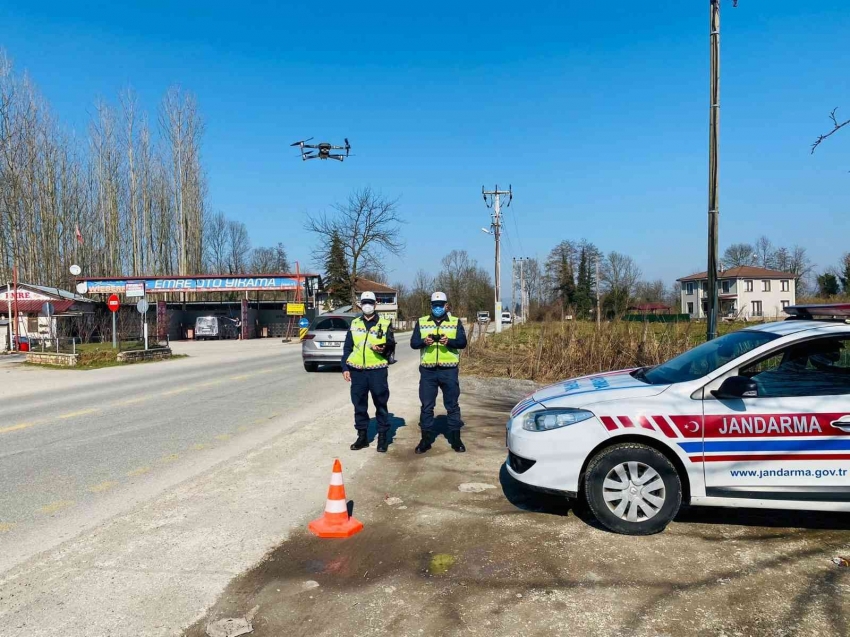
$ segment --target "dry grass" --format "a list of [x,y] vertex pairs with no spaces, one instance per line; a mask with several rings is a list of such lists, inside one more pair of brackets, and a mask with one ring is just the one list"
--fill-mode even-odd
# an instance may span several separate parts
[[[550,322],[518,325],[498,335],[493,334],[471,343],[463,357],[462,368],[465,374],[528,379],[540,382],[550,382],[593,373],[661,363],[705,341],[705,323],[658,324],[625,322],[604,323],[599,327],[589,322]],[[724,323],[719,327],[721,334],[741,328],[745,325]]]

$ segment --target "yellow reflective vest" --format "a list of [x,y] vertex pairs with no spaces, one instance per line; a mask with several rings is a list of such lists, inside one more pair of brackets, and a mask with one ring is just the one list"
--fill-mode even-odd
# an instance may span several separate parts
[[372,349],[372,345],[385,345],[387,341],[387,333],[391,325],[391,321],[381,317],[370,330],[361,316],[352,321],[350,329],[352,335],[353,349],[346,362],[349,367],[360,370],[377,369],[388,367],[388,359]]
[[[457,349],[436,343],[420,350],[420,365],[427,368],[442,367],[458,367],[460,355]],[[419,319],[420,334],[423,340],[429,336],[436,336],[441,339],[444,335],[450,339],[456,339],[459,319],[450,315],[438,325],[430,315]]]

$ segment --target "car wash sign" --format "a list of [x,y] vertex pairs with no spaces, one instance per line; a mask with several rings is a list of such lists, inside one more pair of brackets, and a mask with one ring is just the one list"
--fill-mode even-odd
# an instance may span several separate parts
[[[143,280],[145,292],[149,294],[180,292],[218,292],[267,291],[280,291],[295,290],[299,287],[296,279],[285,277],[248,277],[157,278]],[[136,279],[130,281],[118,279],[114,280],[87,280],[89,294],[103,294],[126,293],[128,284],[138,284],[140,280]]]

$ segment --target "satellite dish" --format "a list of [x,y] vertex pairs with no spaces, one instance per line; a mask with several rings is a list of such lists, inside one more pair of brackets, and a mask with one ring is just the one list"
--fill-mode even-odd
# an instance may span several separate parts
[[76,285],[76,290],[78,294],[86,294],[88,291],[88,287],[87,282],[81,282]]
[[81,267],[78,265],[74,264],[72,265],[71,265],[69,269],[70,273],[74,276],[77,276],[81,274]]

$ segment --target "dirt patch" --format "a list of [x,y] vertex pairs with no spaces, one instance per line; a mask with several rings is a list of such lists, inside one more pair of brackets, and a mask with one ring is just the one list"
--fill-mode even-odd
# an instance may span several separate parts
[[[401,428],[389,453],[372,461],[346,489],[366,530],[349,540],[322,540],[298,531],[254,570],[236,579],[209,615],[186,632],[188,637],[202,637],[207,622],[245,615],[258,605],[253,624],[255,637],[308,635],[818,635],[846,635],[850,611],[850,570],[833,564],[832,557],[850,553],[850,515],[714,509],[686,509],[664,534],[639,539],[606,533],[581,509],[558,497],[539,495],[522,487],[504,472],[504,425],[509,409],[528,387],[465,381],[463,405],[468,454],[455,454],[441,437],[430,453],[415,457],[416,427]],[[463,484],[496,485],[497,489],[458,489]]]

